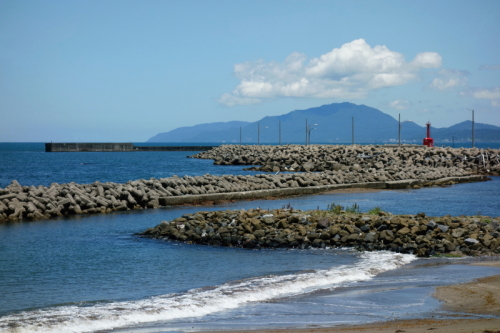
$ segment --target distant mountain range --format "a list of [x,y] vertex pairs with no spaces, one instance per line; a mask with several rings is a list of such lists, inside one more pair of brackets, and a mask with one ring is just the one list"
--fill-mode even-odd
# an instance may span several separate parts
[[[304,110],[296,110],[280,116],[267,116],[256,122],[233,121],[229,122],[218,122],[178,128],[168,132],[160,133],[151,138],[146,142],[202,142],[239,143],[241,134],[241,142],[248,143],[279,143],[281,129],[281,143],[305,143],[306,137],[306,120],[310,135],[310,143],[351,143],[354,126],[354,140],[359,143],[382,142],[398,142],[398,120],[374,108],[345,102],[330,104]],[[457,142],[470,141],[472,136],[472,121],[465,121],[446,128],[435,128],[431,126],[431,137],[437,142]],[[401,126],[401,141],[407,143],[422,143],[422,139],[426,136],[426,127],[418,125],[411,121],[402,121]],[[475,140],[479,142],[500,142],[500,127],[486,124],[475,123]]]

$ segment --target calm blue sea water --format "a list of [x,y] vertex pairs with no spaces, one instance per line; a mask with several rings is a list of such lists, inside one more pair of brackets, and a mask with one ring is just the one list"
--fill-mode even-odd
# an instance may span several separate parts
[[[357,323],[389,319],[422,317],[430,314],[447,317],[448,313],[436,310],[440,304],[430,296],[434,286],[468,281],[474,278],[498,273],[499,269],[484,267],[468,268],[463,260],[423,259],[389,253],[360,254],[346,250],[249,250],[188,245],[171,242],[137,238],[134,234],[162,221],[200,210],[267,208],[280,208],[289,204],[298,209],[324,208],[333,202],[343,205],[357,203],[365,211],[377,206],[394,213],[411,214],[423,211],[430,215],[482,214],[500,216],[500,177],[493,177],[493,181],[458,185],[442,188],[350,194],[327,194],[275,200],[262,200],[232,203],[213,207],[172,207],[160,209],[0,225],[0,332],[90,332],[156,332],[235,328],[281,327]],[[43,153],[43,144],[0,144],[0,187],[6,186],[13,178],[25,185],[34,185],[69,182],[90,183],[96,180],[122,182],[143,178],[185,175],[252,173],[241,171],[241,167],[214,166],[211,161],[186,159],[187,152],[79,153]]]

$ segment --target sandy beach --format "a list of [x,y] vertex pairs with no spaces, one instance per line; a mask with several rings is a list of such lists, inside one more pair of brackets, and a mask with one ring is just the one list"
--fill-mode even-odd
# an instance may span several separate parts
[[[419,333],[429,331],[447,333],[500,333],[500,275],[483,278],[463,284],[438,287],[433,296],[440,300],[444,310],[457,312],[457,319],[439,319],[427,318],[411,320],[400,320],[357,325],[340,326],[325,328],[303,328],[297,329],[293,328],[229,331],[233,333],[278,333],[285,332],[308,333],[333,333],[340,332],[344,333],[365,332],[392,333]],[[469,264],[474,265],[496,267],[500,268],[500,261],[485,261]],[[463,319],[468,314],[477,314],[495,316],[497,318],[483,318]]]

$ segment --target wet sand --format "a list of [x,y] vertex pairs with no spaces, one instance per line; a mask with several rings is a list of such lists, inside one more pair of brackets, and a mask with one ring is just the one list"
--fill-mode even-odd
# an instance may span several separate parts
[[[434,296],[443,302],[443,309],[451,311],[500,316],[500,275],[496,275],[479,279],[471,282],[457,285],[437,287]],[[494,267],[500,267],[500,262],[495,261],[491,262],[481,262],[470,264],[473,265],[478,265]],[[500,330],[500,325],[498,329]]]
[[364,325],[343,327],[342,326],[329,328],[281,329],[257,330],[227,331],[222,332],[229,333],[282,333],[286,332],[303,333],[351,333],[366,332],[389,333],[419,333],[428,332],[451,333],[500,333],[500,319],[459,319],[455,320],[451,319],[445,320],[440,320],[424,319],[422,320],[407,320],[368,324]]
[[[431,332],[454,333],[500,333],[500,275],[483,278],[467,283],[457,285],[437,287],[433,296],[443,302],[442,306],[444,310],[455,311],[460,319],[439,319],[427,318],[411,320],[400,320],[359,325],[339,326],[327,328],[304,328],[298,329],[294,328],[278,329],[249,330],[231,331],[231,333],[280,333],[284,332],[307,333],[333,333],[340,332],[344,333],[365,332],[392,333],[412,333]],[[473,262],[471,265],[487,266],[500,268],[500,261]],[[461,319],[467,317],[467,313],[493,316],[497,318],[473,319]]]

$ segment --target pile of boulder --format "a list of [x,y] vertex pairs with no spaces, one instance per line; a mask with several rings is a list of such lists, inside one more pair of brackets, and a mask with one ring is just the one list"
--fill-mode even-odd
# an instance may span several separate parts
[[427,217],[423,212],[416,215],[394,215],[377,210],[367,213],[350,213],[333,209],[327,210],[301,211],[290,208],[284,208],[270,211],[261,209],[216,211],[200,211],[196,213],[184,215],[171,221],[163,221],[158,225],[141,233],[142,237],[165,239],[197,244],[251,248],[313,248],[350,247],[366,251],[383,250],[414,254],[421,257],[443,254],[462,256],[496,255],[500,254],[500,219],[483,216],[437,217]]
[[71,215],[103,213],[125,210],[154,208],[171,205],[222,200],[236,200],[269,197],[318,193],[323,191],[334,190],[336,186],[390,188],[418,187],[422,185],[445,185],[465,181],[482,181],[485,176],[468,176],[467,172],[457,168],[446,168],[442,167],[410,170],[386,170],[382,172],[375,170],[357,170],[356,165],[344,170],[310,173],[242,175],[232,175],[214,176],[214,175],[174,177],[131,181],[124,184],[108,182],[104,183],[80,184],[73,183],[61,184],[54,183],[49,186],[22,186],[15,180],[4,189],[0,189],[0,222],[28,219],[32,220]]
[[344,170],[357,164],[357,169],[391,170],[414,169],[443,167],[447,168],[456,167],[474,174],[495,175],[500,175],[500,149],[457,148],[443,147],[408,146],[360,145],[289,145],[273,146],[223,145],[204,152],[191,156],[192,158],[213,159],[215,165],[254,165],[248,169],[268,172],[289,171],[293,172],[332,171]]
[[[265,174],[249,175],[227,175],[219,176],[209,175],[143,179],[120,184],[111,182],[86,184],[69,183],[65,184],[54,183],[49,186],[22,186],[15,180],[5,188],[0,188],[0,222],[28,219],[44,219],[59,216],[101,213],[123,210],[155,208],[163,206],[223,200],[237,200],[277,196],[302,195],[337,189],[341,186],[384,188],[400,188],[452,184],[456,182],[488,180],[484,174],[497,175],[500,171],[499,150],[491,150],[411,147],[294,145],[278,146],[248,146],[224,145],[196,155],[195,158],[213,158],[216,164],[257,164],[256,170],[274,172]],[[280,171],[307,171],[298,173]]]

